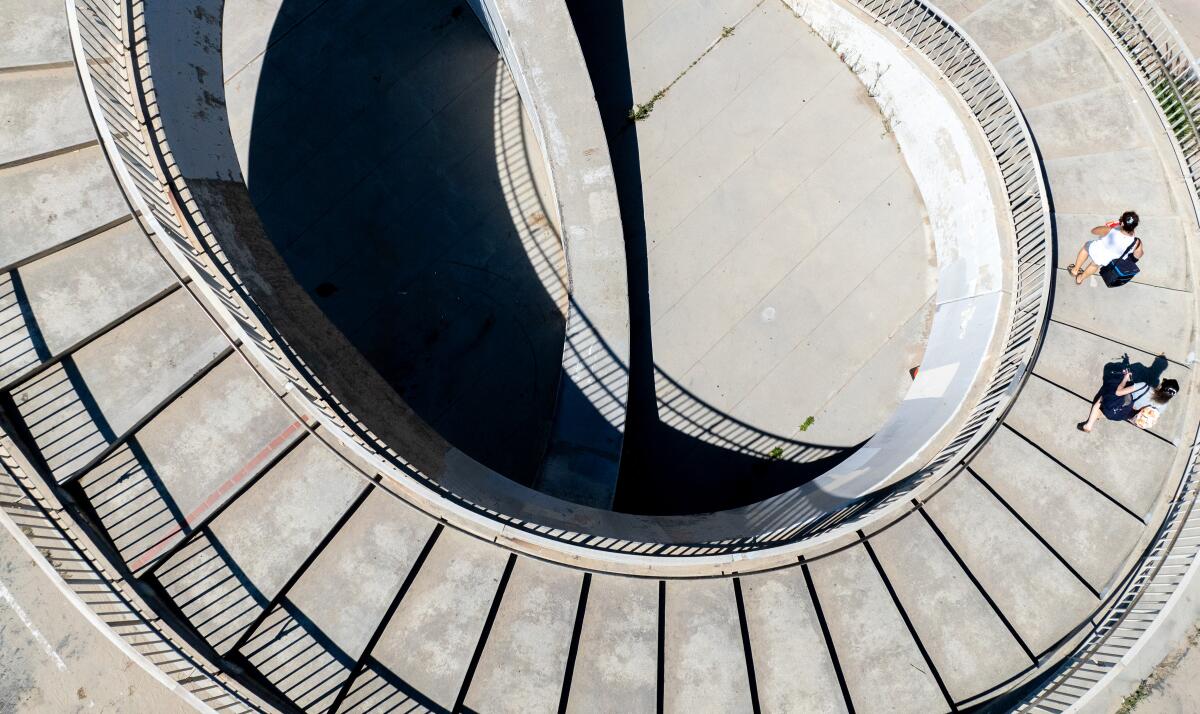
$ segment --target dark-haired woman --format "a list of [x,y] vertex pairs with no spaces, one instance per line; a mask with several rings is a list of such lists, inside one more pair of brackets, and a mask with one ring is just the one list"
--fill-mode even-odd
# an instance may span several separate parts
[[1139,222],[1139,216],[1133,211],[1124,212],[1118,221],[1093,228],[1091,233],[1099,237],[1084,244],[1077,255],[1076,262],[1068,266],[1068,271],[1075,279],[1077,285],[1081,284],[1107,264],[1128,254],[1139,260],[1144,254],[1142,241],[1134,235]]
[[1121,382],[1113,392],[1102,395],[1093,402],[1088,419],[1076,425],[1083,432],[1091,432],[1095,423],[1102,415],[1112,421],[1127,420],[1144,429],[1151,428],[1163,411],[1166,405],[1179,391],[1179,383],[1173,379],[1163,379],[1156,388],[1141,382],[1130,383],[1131,377],[1130,371],[1126,368]]

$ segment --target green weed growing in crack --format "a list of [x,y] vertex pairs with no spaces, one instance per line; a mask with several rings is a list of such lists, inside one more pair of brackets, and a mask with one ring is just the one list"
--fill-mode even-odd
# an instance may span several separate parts
[[777,446],[768,453],[768,457],[772,460],[780,460],[783,456],[784,452],[782,447]]
[[808,430],[815,422],[815,417],[810,415],[804,421],[799,427],[799,431],[804,432]]
[[[670,90],[693,68],[720,44],[724,40],[734,35],[737,26],[743,20],[739,19],[733,26],[724,26],[720,34],[708,47],[680,72],[664,87],[659,90],[647,101],[643,103],[635,103],[627,115],[628,120],[636,122],[644,120],[650,115],[658,101],[665,97]],[[754,6],[757,8],[763,0]]]

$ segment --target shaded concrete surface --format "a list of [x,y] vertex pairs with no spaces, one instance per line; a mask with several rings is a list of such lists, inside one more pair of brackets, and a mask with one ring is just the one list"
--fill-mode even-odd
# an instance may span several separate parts
[[455,447],[516,481],[531,483],[546,447],[559,382],[566,300],[565,264],[550,206],[542,201],[543,164],[509,75],[480,24],[465,3],[446,1],[381,8],[373,3],[283,2],[228,2],[225,12],[226,97],[233,135],[250,194],[269,236],[303,287],[417,414]]
[[135,663],[95,627],[62,594],[8,532],[0,529],[0,711],[33,714],[79,712],[183,712],[192,710],[183,700]]
[[[636,512],[687,513],[742,505],[804,483],[846,455],[812,454],[809,447],[853,447],[872,435],[899,403],[911,381],[908,370],[919,363],[931,313],[935,270],[920,198],[874,103],[836,54],[778,2],[680,3],[656,0],[623,4],[570,2],[609,138],[627,238],[634,350],[631,366],[630,418],[616,508]],[[627,114],[670,86],[643,119],[632,123]],[[703,412],[707,430],[691,428],[688,412]]]

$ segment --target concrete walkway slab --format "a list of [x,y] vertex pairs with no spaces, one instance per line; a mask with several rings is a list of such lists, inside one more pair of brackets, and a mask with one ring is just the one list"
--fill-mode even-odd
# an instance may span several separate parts
[[1002,429],[971,463],[971,468],[1039,535],[1098,591],[1104,593],[1120,573],[1119,569],[1142,535],[1144,528],[1140,522],[1103,495],[1010,431]]
[[714,712],[751,712],[749,683],[733,586],[730,580],[668,581],[666,588],[664,651],[663,711],[675,714],[705,711]]
[[778,712],[800,709],[806,712],[831,714],[848,710],[840,694],[840,687],[803,571],[794,567],[769,574],[744,578],[742,582],[747,628],[752,646],[758,696],[763,711]]
[[631,712],[654,710],[657,701],[658,623],[658,583],[653,580],[592,576],[567,705],[567,712],[586,714],[594,710],[598,702],[603,702],[615,711]]
[[234,496],[259,467],[267,465],[272,454],[297,436],[300,426],[239,356],[232,354],[79,480],[122,556],[134,568],[148,564],[155,555],[182,538],[185,532],[220,502]]
[[1082,285],[1076,286],[1074,280],[1063,271],[1055,271],[1054,319],[1150,354],[1165,353],[1168,359],[1185,364],[1192,349],[1193,301],[1190,293],[1158,287],[1135,281],[1118,288],[1108,288],[1098,276],[1094,276]]
[[71,61],[73,57],[68,36],[65,8],[56,0],[0,0],[0,37],[4,37],[6,41],[0,48],[0,67],[22,67]]
[[947,710],[948,706],[892,600],[884,583],[864,548],[860,545],[811,563],[810,568],[815,587],[846,682],[855,711],[864,713],[891,712],[915,714]]
[[956,702],[965,702],[991,689],[996,682],[1003,681],[1027,668],[1031,661],[960,565],[921,515],[913,514],[873,537],[871,543],[888,578],[950,694]]
[[[1032,651],[1038,655],[1050,648],[1100,603],[1031,533],[976,481],[959,477],[926,504],[927,512],[950,544]],[[1046,612],[1054,612],[1057,617],[1046,617]]]
[[434,528],[429,520],[389,494],[376,487],[286,595],[283,604],[239,650],[256,669],[297,706],[318,711],[330,706],[388,609]]
[[[362,702],[363,709],[398,700],[397,691],[418,692],[436,706],[450,710],[455,704],[507,562],[505,553],[448,528],[440,537],[372,652],[372,664],[351,693],[348,702]],[[385,687],[379,687],[379,681],[395,683]]]
[[[1083,29],[1076,27],[1060,34],[1047,36],[1043,42],[995,63],[997,68],[1025,112],[1043,104],[1060,101],[1064,98],[1086,93],[1096,88],[1110,85],[1116,82],[1116,76],[1105,62],[1102,54]],[[1031,12],[1055,13],[1055,0],[1034,0],[1031,4]],[[972,36],[982,45],[985,52],[989,52],[996,36],[990,34]],[[1010,32],[1009,28],[998,27],[996,35],[1004,35]]]
[[19,388],[13,395],[17,410],[55,478],[64,478],[83,466],[206,367],[230,344],[186,290],[178,290],[74,353]]
[[[4,139],[0,146],[0,165],[59,150],[95,140],[94,130],[84,103],[84,98],[75,69],[71,66],[0,74],[0,135]],[[47,117],[60,118],[54,121],[46,121]]]
[[0,195],[7,197],[0,209],[0,266],[10,266],[70,240],[107,226],[128,215],[128,207],[115,183],[101,149],[91,147],[20,166],[0,170]]
[[1135,105],[1128,100],[1124,85],[1114,84],[1106,87],[1096,87],[1086,93],[1067,97],[1059,101],[1040,105],[1026,112],[1027,121],[1038,126],[1037,144],[1044,161],[1138,149],[1146,145],[1145,125]]
[[522,557],[516,563],[465,701],[466,707],[473,711],[518,712],[557,712],[567,663],[582,579],[580,574],[554,565]]
[[269,604],[342,515],[365,485],[360,475],[314,438],[308,438],[281,460],[188,545],[155,570],[155,577],[188,620],[218,652],[225,654]]
[[128,222],[40,259],[15,271],[8,276],[13,291],[0,301],[0,311],[6,315],[16,310],[23,320],[6,323],[6,334],[0,341],[0,383],[11,383],[30,367],[53,356],[61,355],[79,342],[152,300],[176,283],[176,278],[136,223]]
[[[1129,424],[1100,420],[1090,434],[1078,431],[1074,424],[1087,418],[1090,402],[1034,376],[1029,380],[1023,393],[1005,423],[1047,452],[1056,460],[1097,487],[1139,516],[1147,515],[1156,501],[1175,455],[1175,449],[1169,444]],[[1095,458],[1099,448],[1103,448],[1104,458]]]

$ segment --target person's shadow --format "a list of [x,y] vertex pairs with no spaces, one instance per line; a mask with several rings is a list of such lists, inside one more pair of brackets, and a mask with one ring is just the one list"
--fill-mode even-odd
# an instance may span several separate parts
[[1167,359],[1162,355],[1157,356],[1149,366],[1139,363],[1130,363],[1127,353],[1120,358],[1104,365],[1103,384],[1093,399],[1098,399],[1104,394],[1112,392],[1121,383],[1125,368],[1130,371],[1131,383],[1143,383],[1153,386],[1157,386],[1162,378],[1169,364]]

